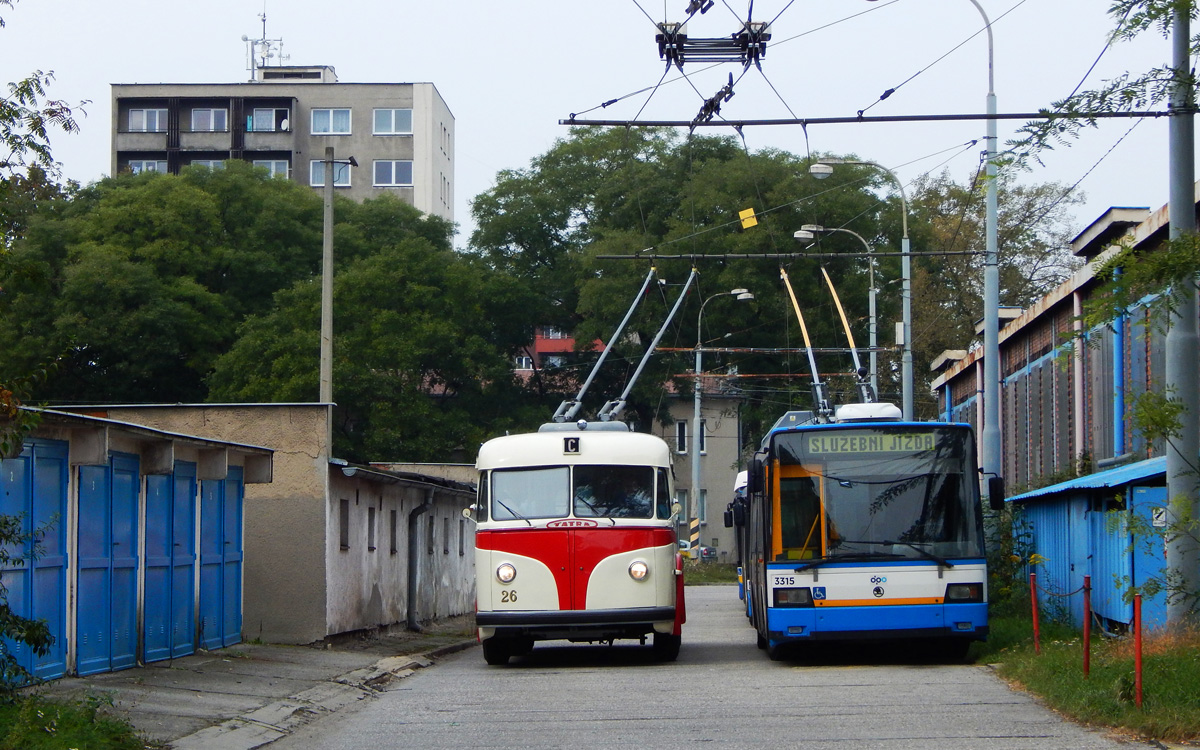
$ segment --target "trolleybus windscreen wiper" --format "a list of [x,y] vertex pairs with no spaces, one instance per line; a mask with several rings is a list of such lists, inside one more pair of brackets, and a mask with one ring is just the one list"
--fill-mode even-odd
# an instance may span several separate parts
[[513,509],[497,497],[496,502],[502,507],[509,512],[511,516],[518,520],[525,521],[528,525],[532,526],[532,522]]
[[936,562],[940,565],[950,568],[954,567],[953,563],[944,558],[926,550],[915,544],[909,542],[893,540],[866,541],[864,540],[841,540],[842,543],[888,546],[903,545],[915,551],[923,558]]
[[883,558],[895,558],[904,556],[894,553],[877,552],[879,553],[846,553],[829,556],[811,561],[796,567],[794,571],[799,572],[842,562],[862,562],[876,560]]

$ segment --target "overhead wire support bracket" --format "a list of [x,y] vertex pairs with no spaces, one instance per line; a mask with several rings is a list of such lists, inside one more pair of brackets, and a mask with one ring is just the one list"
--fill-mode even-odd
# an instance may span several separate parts
[[767,42],[771,39],[771,24],[764,22],[745,21],[740,30],[726,37],[708,38],[690,38],[686,32],[686,22],[664,22],[657,24],[659,31],[655,38],[661,59],[681,70],[686,63],[714,63],[737,62],[747,68],[752,64],[761,68],[761,61],[766,55]]
[[705,101],[696,117],[691,124],[691,129],[694,129],[698,124],[712,120],[714,116],[720,113],[722,103],[727,102],[734,96],[733,86],[734,82],[732,73],[730,73],[728,83],[724,86],[712,97]]

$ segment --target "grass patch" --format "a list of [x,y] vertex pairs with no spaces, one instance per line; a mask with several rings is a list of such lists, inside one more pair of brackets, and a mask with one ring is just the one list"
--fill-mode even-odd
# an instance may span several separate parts
[[7,703],[0,704],[0,750],[68,750],[73,748],[95,750],[143,750],[156,745],[150,745],[140,738],[129,724],[119,719],[104,715],[101,707],[112,703],[95,695],[81,701],[61,701],[51,700],[35,695],[26,695]]
[[737,584],[737,566],[731,563],[708,562],[697,560],[685,559],[683,563],[684,569],[684,580],[686,585],[725,584]]
[[1083,723],[1120,728],[1152,739],[1181,742],[1200,738],[1200,632],[1192,631],[1179,634],[1153,633],[1146,636],[1143,648],[1143,708],[1136,707],[1134,699],[1134,647],[1132,636],[1116,638],[1093,635],[1089,679],[1082,676],[1083,646],[1080,633],[1061,624],[1045,623],[1041,630],[1041,654],[1035,653],[1029,618],[1009,615],[992,618],[990,642],[973,646],[971,654],[982,663],[999,663],[999,674],[1041,698],[1047,705]]

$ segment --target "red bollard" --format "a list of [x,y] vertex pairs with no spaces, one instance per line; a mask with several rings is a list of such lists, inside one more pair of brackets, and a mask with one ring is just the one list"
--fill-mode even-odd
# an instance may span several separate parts
[[1091,595],[1090,575],[1085,575],[1083,586],[1084,608],[1083,637],[1084,644],[1083,665],[1083,674],[1086,680],[1089,676],[1090,670],[1091,615]]
[[1134,652],[1135,664],[1135,705],[1140,709],[1143,704],[1142,658],[1142,602],[1140,594],[1135,594],[1134,601],[1134,640],[1135,648]]
[[1036,572],[1030,572],[1030,586],[1033,630],[1035,653],[1040,655],[1040,640],[1037,591],[1036,576]]

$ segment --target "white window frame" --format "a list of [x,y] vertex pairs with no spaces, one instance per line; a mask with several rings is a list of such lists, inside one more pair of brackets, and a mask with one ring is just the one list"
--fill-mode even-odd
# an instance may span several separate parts
[[[167,108],[135,108],[128,111],[128,132],[167,132]],[[135,113],[141,117],[141,127],[135,127]],[[150,119],[154,119],[154,128],[149,127]]]
[[706,419],[700,419],[700,430],[696,438],[697,448],[699,451],[700,455],[707,455],[706,424]]
[[[131,173],[138,174],[143,172],[160,173],[165,173],[168,171],[167,164],[167,160],[151,159],[141,159],[139,160],[130,160],[127,164],[127,168]],[[147,169],[148,164],[154,165],[153,168]]]
[[267,160],[253,160],[251,165],[266,169],[271,177],[278,177],[287,178],[290,173],[290,165],[287,159],[271,159]]
[[[351,169],[349,163],[334,162],[334,188],[351,187]],[[324,172],[325,164],[324,160],[310,160],[310,187],[324,187]],[[344,176],[344,180],[340,179]]]
[[688,424],[687,420],[677,420],[675,426],[675,449],[677,454],[682,455],[686,455],[688,451],[688,432],[687,428]]
[[[412,122],[412,108],[375,108],[372,117],[373,135],[382,136],[389,136],[396,135],[409,136],[413,135]],[[398,129],[396,125],[396,116],[397,112],[408,112],[408,129]],[[386,112],[386,120],[384,127],[380,127],[380,119]]]
[[[378,187],[409,187],[413,186],[412,178],[413,168],[413,160],[373,160],[372,169],[373,186]],[[407,164],[409,173],[409,181],[405,182],[396,181],[397,164]],[[389,169],[390,179],[386,181],[379,180],[379,167],[384,164],[389,164]]]
[[514,369],[520,371],[533,370],[533,357],[526,355],[515,356],[514,363]]
[[[311,111],[311,133],[315,135],[352,135],[352,108],[339,107],[337,108],[313,108]],[[335,130],[336,122],[336,113],[345,111],[346,115],[346,130]],[[318,129],[317,118],[322,113],[329,118],[328,129],[323,130]]]
[[225,159],[213,159],[209,160],[201,159],[196,159],[189,162],[189,166],[203,167],[213,170],[225,168]]
[[[193,108],[191,111],[191,128],[192,132],[228,132],[228,108]],[[207,113],[209,127],[197,127],[197,117],[202,115],[203,113]]]

